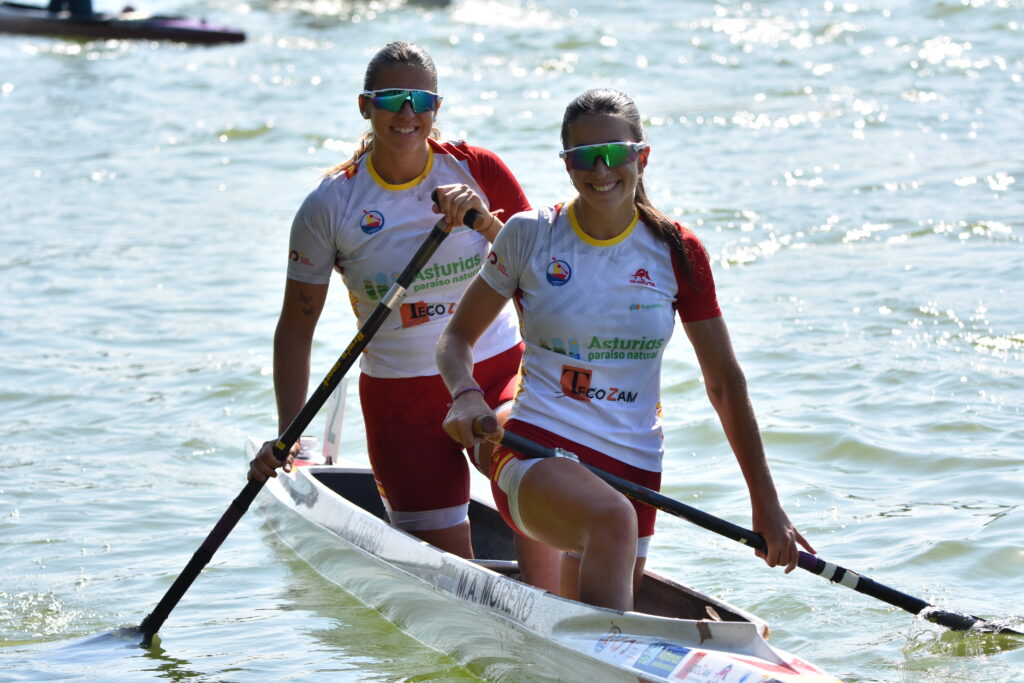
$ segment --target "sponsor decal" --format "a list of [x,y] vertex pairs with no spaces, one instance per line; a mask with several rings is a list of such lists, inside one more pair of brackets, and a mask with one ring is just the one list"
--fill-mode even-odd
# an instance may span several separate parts
[[[479,254],[446,263],[435,263],[421,270],[416,276],[416,280],[408,290],[413,293],[461,282],[472,278],[478,271],[482,259]],[[397,281],[400,272],[389,273],[379,272],[372,278],[363,278],[364,291],[371,300],[376,301],[384,297],[393,283]]]
[[617,337],[605,338],[593,336],[586,349],[588,361],[601,360],[648,360],[655,359],[666,342],[666,338],[623,338]]
[[421,270],[417,275],[416,282],[411,291],[415,292],[435,287],[447,285],[471,279],[478,271],[482,260],[478,253],[471,256],[446,263],[435,263]]
[[412,327],[450,316],[458,305],[453,302],[428,303],[420,301],[412,303],[405,303],[401,305],[400,310],[403,328]]
[[561,286],[567,284],[571,278],[572,273],[572,269],[566,261],[552,257],[546,269],[546,278],[549,284],[553,286]]
[[542,337],[538,339],[538,344],[541,348],[577,359],[581,359],[580,347],[579,340],[575,338],[564,340],[560,338],[552,337],[549,342],[546,338]]
[[680,680],[686,679],[694,670],[698,665],[702,659],[706,656],[705,652],[699,651],[701,652],[695,652],[681,669],[674,674],[673,677]]
[[628,282],[631,284],[636,284],[651,287],[656,287],[655,283],[651,278],[647,269],[643,268],[639,268],[634,273],[629,276]]
[[643,652],[634,665],[636,669],[663,677],[668,676],[691,651],[687,648],[667,643],[657,643],[651,645]]
[[666,304],[662,303],[644,304],[638,303],[634,303],[629,306],[629,311],[644,311],[657,309],[661,309],[665,308]]
[[314,265],[310,259],[304,255],[295,250],[291,250],[289,257],[290,261],[299,263],[303,265],[310,266]]
[[492,265],[494,265],[499,272],[506,277],[509,277],[507,270],[505,266],[499,259],[496,253],[492,250],[487,257],[488,262]]
[[397,279],[397,275],[389,276],[384,273],[378,272],[373,280],[369,278],[364,278],[363,283],[366,294],[372,301],[377,301],[383,298],[387,293],[392,283]]
[[586,349],[582,350],[579,338],[537,337],[537,345],[546,350],[577,359],[583,359],[585,354],[586,361],[605,360],[647,360],[656,359],[666,340],[665,338],[623,338],[617,337],[605,338],[593,336]]
[[363,210],[363,215],[360,221],[360,227],[363,232],[368,235],[372,235],[380,231],[384,226],[384,217],[379,211],[373,210]]
[[632,637],[622,635],[620,628],[613,624],[610,630],[595,643],[593,652],[606,661],[612,661],[628,665],[634,660],[644,644]]
[[592,371],[584,368],[563,365],[560,379],[561,387],[565,396],[581,401],[588,402],[595,400],[603,400],[617,402],[635,403],[637,399],[638,392],[621,389],[617,387],[601,388],[592,386]]
[[[736,656],[733,658],[744,664],[753,667],[776,674],[785,676],[787,675],[791,676],[800,673],[797,667],[790,665],[795,664],[800,660],[795,659],[790,663],[777,664],[759,659]],[[806,671],[820,672],[816,668],[808,666]]]
[[617,639],[621,635],[621,630],[618,626],[613,625],[608,633],[603,636],[595,644],[594,649],[595,653],[601,652],[613,639]]

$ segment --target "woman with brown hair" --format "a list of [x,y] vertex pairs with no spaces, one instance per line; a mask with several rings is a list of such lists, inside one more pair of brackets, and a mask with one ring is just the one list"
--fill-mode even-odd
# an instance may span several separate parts
[[[763,557],[770,566],[796,567],[799,544],[814,552],[783,511],[769,470],[742,371],[736,359],[718,303],[708,257],[696,236],[654,208],[641,182],[650,152],[635,104],[623,92],[591,89],[570,103],[563,118],[561,156],[578,195],[568,203],[519,214],[507,221],[478,277],[470,285],[439,341],[437,357],[440,373],[456,397],[443,426],[453,437],[468,448],[482,439],[473,432],[474,420],[491,412],[478,393],[472,371],[472,349],[511,297],[516,305],[526,346],[521,385],[505,427],[545,446],[570,451],[583,462],[652,489],[660,486],[663,449],[660,394],[661,358],[678,316],[694,349],[708,393],[745,478],[752,505],[754,530],[764,535],[769,550]],[[492,491],[505,520],[520,533],[563,552],[560,595],[619,610],[631,610],[654,528],[655,508],[630,501],[571,458],[530,459],[501,447],[492,454]]]

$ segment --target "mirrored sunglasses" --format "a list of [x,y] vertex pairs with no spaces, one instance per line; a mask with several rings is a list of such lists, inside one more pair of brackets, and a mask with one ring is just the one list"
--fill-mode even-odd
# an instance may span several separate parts
[[611,142],[601,144],[585,145],[563,150],[558,154],[562,159],[566,159],[571,169],[586,171],[592,170],[598,158],[602,158],[608,168],[615,168],[634,161],[638,158],[640,151],[647,147],[647,143],[631,142]]
[[362,96],[370,98],[374,107],[392,112],[398,112],[406,101],[410,101],[413,113],[422,113],[435,110],[443,98],[439,95],[430,91],[406,89],[383,89],[385,90],[363,91]]

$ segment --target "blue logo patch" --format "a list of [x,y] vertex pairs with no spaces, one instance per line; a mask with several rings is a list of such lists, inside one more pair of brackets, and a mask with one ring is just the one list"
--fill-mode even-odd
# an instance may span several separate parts
[[360,226],[363,232],[368,235],[372,235],[381,230],[384,226],[384,216],[378,211],[368,211],[364,210],[362,218],[360,222]]
[[553,286],[562,286],[570,281],[572,273],[572,269],[566,261],[552,257],[551,261],[548,265],[546,271],[546,278],[549,284]]

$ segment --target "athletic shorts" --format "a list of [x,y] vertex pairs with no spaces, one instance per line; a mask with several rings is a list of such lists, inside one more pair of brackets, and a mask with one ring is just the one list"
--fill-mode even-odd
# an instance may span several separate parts
[[[409,531],[445,529],[467,520],[469,496],[469,470],[465,450],[441,428],[452,399],[440,375],[400,378],[375,378],[362,373],[359,382],[359,392],[365,427],[370,461],[380,493],[393,525]],[[475,365],[473,375],[485,393],[485,399],[492,408],[514,397],[523,348],[522,343]]]
[[[504,428],[549,448],[560,448],[576,455],[581,462],[656,491],[660,490],[661,474],[634,467],[594,450],[527,423],[513,419],[508,421]],[[529,536],[520,528],[520,517],[516,498],[519,484],[528,467],[541,460],[530,459],[503,446],[498,446],[492,455],[491,484],[494,500],[505,521],[518,533]],[[630,499],[637,513],[638,525],[638,557],[646,556],[646,549],[654,532],[657,509],[649,505]]]

